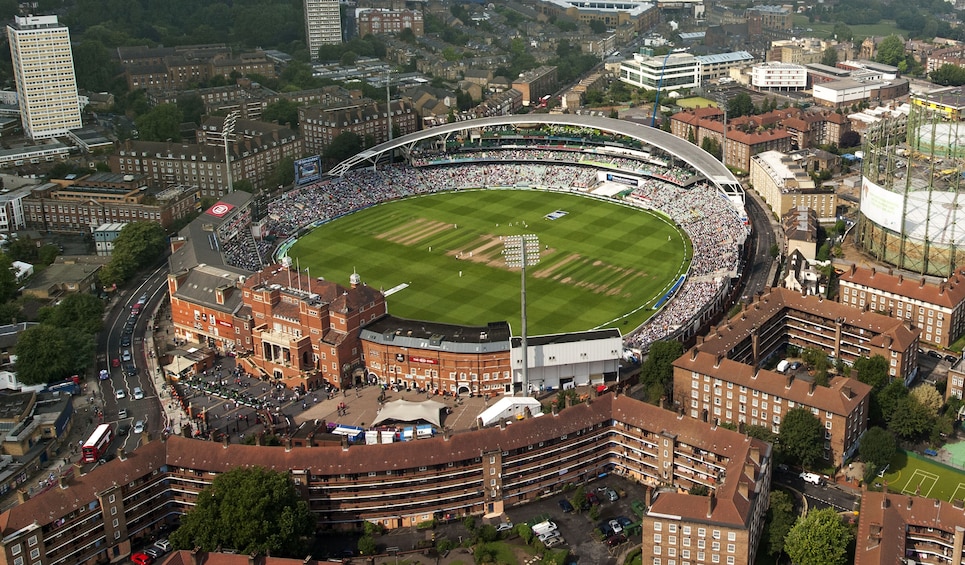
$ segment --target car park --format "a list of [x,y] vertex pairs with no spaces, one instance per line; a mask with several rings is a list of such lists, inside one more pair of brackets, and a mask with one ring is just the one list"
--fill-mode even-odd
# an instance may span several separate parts
[[143,399],[144,395],[143,390],[139,387],[135,386],[133,389],[133,398],[136,400]]
[[115,396],[117,400],[121,399],[126,398],[126,393],[124,389],[119,389],[115,391]]
[[573,511],[574,509],[573,505],[569,501],[565,499],[560,499],[558,502],[559,506],[563,513],[568,513]]
[[134,434],[138,434],[143,433],[144,429],[144,422],[140,420],[139,420],[134,424],[133,428],[133,432]]

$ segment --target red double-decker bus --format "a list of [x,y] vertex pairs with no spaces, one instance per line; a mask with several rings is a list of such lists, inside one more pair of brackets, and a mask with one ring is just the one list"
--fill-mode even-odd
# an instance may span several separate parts
[[82,461],[86,463],[95,462],[104,455],[113,438],[113,428],[111,424],[106,423],[98,426],[88,440],[82,445]]

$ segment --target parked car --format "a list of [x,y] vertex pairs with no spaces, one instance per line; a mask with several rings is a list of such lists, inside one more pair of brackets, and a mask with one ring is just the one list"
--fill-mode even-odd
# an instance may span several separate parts
[[133,390],[133,395],[134,399],[138,400],[144,398],[144,394],[142,389],[139,387],[134,387]]
[[801,479],[808,483],[819,486],[824,483],[822,476],[816,473],[802,472],[799,476]]
[[597,505],[599,504],[599,500],[595,493],[591,492],[587,492],[586,495],[586,500],[592,505]]
[[611,488],[607,488],[605,492],[606,499],[611,502],[616,502],[619,498],[619,496],[615,490]]
[[123,347],[129,347],[131,344],[131,336],[129,335],[123,335],[120,341],[120,345]]
[[144,429],[144,422],[140,420],[136,421],[133,428],[133,432],[134,434],[138,434],[143,433]]
[[566,542],[561,536],[556,536],[547,539],[543,543],[547,548],[551,548],[562,544]]
[[511,530],[514,526],[512,523],[501,523],[496,526],[496,531],[499,532]]
[[116,400],[117,399],[122,399],[126,397],[126,393],[124,389],[119,389],[115,391]]
[[136,565],[150,565],[155,560],[150,556],[145,553],[141,552],[131,554],[130,560]]
[[132,356],[130,350],[126,349],[124,351],[123,349],[121,356],[121,360],[124,362],[128,362],[132,360]]
[[613,519],[608,522],[610,528],[614,534],[618,534],[622,533],[623,529],[622,525],[617,520]]
[[927,353],[928,356],[938,359],[942,359],[942,355],[936,351],[930,349]]
[[618,516],[614,519],[624,528],[625,528],[633,523],[628,517],[624,516]]
[[954,364],[960,359],[954,355],[949,354],[944,356],[945,360],[952,364]]
[[626,543],[627,539],[626,535],[620,534],[616,534],[607,538],[606,542],[608,546],[613,547]]
[[99,375],[99,379],[102,380],[108,380],[110,377],[109,371],[105,369],[101,369]]
[[121,419],[127,418],[128,414],[127,415],[127,410],[124,408],[120,408],[118,411],[118,418]]
[[171,551],[172,547],[170,543],[167,539],[162,539],[155,541],[154,546],[160,549],[165,552]]
[[565,499],[560,499],[558,502],[559,506],[563,513],[568,513],[573,511],[574,509],[573,505],[569,501]]

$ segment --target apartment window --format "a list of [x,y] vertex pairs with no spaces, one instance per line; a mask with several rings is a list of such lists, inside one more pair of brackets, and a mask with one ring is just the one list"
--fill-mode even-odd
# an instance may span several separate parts
[[32,536],[28,539],[28,545],[29,547],[33,547],[37,545],[38,541],[38,537],[36,535]]
[[36,548],[31,550],[29,555],[31,559],[38,559],[40,555],[39,549]]
[[727,546],[727,550],[729,553],[733,553],[736,551],[736,547],[735,544],[728,544]]
[[653,526],[653,530],[656,531],[662,531],[662,523],[660,522],[654,522]]
[[736,533],[734,532],[728,532],[728,536],[727,537],[728,541],[736,541]]
[[655,533],[653,536],[653,540],[655,544],[659,544],[662,543],[662,534]]

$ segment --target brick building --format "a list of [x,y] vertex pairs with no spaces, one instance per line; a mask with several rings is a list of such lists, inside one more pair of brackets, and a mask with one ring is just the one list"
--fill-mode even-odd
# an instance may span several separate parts
[[959,338],[965,330],[965,272],[960,270],[943,282],[931,281],[923,277],[915,277],[896,274],[890,269],[863,268],[854,265],[839,276],[838,301],[860,308],[866,308],[902,320],[906,320],[921,328],[921,340],[946,349]]
[[836,216],[837,198],[834,190],[826,190],[816,186],[810,175],[800,166],[798,161],[786,154],[776,151],[765,151],[750,158],[750,183],[776,216],[783,216],[793,208],[801,207],[813,209],[819,218],[826,220],[832,219]]
[[[343,133],[352,132],[375,145],[389,140],[389,118],[384,104],[369,101],[350,105],[333,107],[315,106],[299,107],[298,112],[300,130],[307,154],[322,154],[336,137]],[[403,100],[391,101],[392,112],[391,121],[394,137],[418,131],[421,125],[417,113],[410,102]]]
[[788,345],[821,348],[830,358],[851,364],[859,357],[883,356],[889,363],[891,377],[910,381],[917,373],[918,330],[909,323],[814,296],[807,296],[782,288],[775,288],[746,305],[740,313],[719,325],[693,348],[674,362],[674,400],[693,418],[766,426],[777,432],[784,413],[793,406],[806,406],[821,419],[827,429],[825,458],[838,466],[857,449],[859,439],[866,429],[870,387],[858,381],[841,377],[832,377],[829,387],[816,386],[810,377],[781,374],[760,368],[762,363]]
[[535,105],[540,98],[546,95],[552,94],[556,90],[558,83],[557,72],[557,68],[552,66],[542,66],[522,74],[513,80],[512,88],[518,91],[522,94],[524,106]]
[[929,564],[961,563],[965,557],[965,507],[962,500],[957,498],[951,502],[902,493],[891,493],[885,488],[883,492],[863,491],[856,541],[855,565],[880,565],[911,562],[904,559],[913,555],[916,563]]
[[423,390],[440,390],[466,394],[502,395],[512,378],[510,347],[511,333],[507,322],[494,322],[485,326],[471,327],[403,319],[391,316],[386,316],[365,326],[361,331],[361,342],[368,379],[391,385],[397,385]]
[[114,54],[121,64],[130,89],[159,90],[181,90],[205,82],[216,76],[229,77],[234,71],[244,76],[255,74],[274,79],[277,75],[275,64],[260,50],[235,54],[232,49],[223,44],[214,44],[173,47],[174,48],[138,46],[116,48]]
[[272,265],[246,279],[241,289],[245,312],[250,312],[253,352],[252,361],[263,373],[281,381],[291,387],[303,385],[312,390],[327,383],[342,389],[362,378],[362,347],[359,337],[361,326],[387,314],[385,298],[380,291],[363,284],[358,274],[351,274],[351,286],[347,288],[329,281],[314,279],[297,271],[293,265]]
[[424,35],[424,25],[422,11],[406,9],[358,9],[356,15],[359,37],[365,37],[366,35],[397,34],[406,29],[411,29],[416,38]]
[[27,228],[56,232],[89,233],[98,226],[109,223],[128,223],[138,221],[156,222],[166,228],[174,222],[197,211],[200,196],[196,187],[180,185],[160,190],[147,190],[145,177],[141,175],[100,172],[75,180],[56,181],[34,188],[22,203]]
[[786,152],[791,150],[791,135],[781,127],[761,130],[756,128],[752,131],[744,131],[729,123],[725,140],[724,135],[723,112],[714,107],[680,112],[671,116],[671,131],[675,136],[693,140],[696,146],[701,146],[706,138],[714,140],[724,151],[726,164],[731,167],[745,171],[749,171],[751,157],[765,151],[777,151]]
[[[199,187],[202,196],[220,197],[228,192],[224,149],[221,140],[221,129],[225,118],[212,116],[205,119],[203,126],[197,132],[198,144],[126,140],[108,160],[112,171],[122,174],[145,176],[149,185],[162,188],[172,185],[193,185]],[[231,175],[234,182],[245,180],[250,182],[255,191],[268,187],[267,182],[277,164],[286,158],[298,158],[304,155],[302,139],[290,128],[273,123],[237,120],[233,142],[229,142]]]
[[[651,486],[644,530],[655,543],[644,543],[647,564],[674,551],[681,556],[691,543],[706,554],[706,562],[753,564],[768,503],[773,464],[770,444],[622,396],[606,394],[554,414],[517,421],[513,425],[453,433],[419,441],[377,445],[329,445],[318,427],[304,439],[304,448],[291,442],[284,448],[215,443],[176,436],[150,441],[128,454],[121,448],[117,458],[86,473],[80,466],[72,477],[33,499],[21,491],[19,504],[0,514],[0,565],[14,565],[27,552],[38,562],[86,565],[128,555],[194,505],[199,492],[221,473],[252,463],[289,474],[322,527],[350,530],[370,521],[388,528],[411,527],[427,520],[494,513],[561,491],[565,485],[586,483],[602,472],[615,473]],[[697,485],[707,487],[711,496],[680,494]]]

